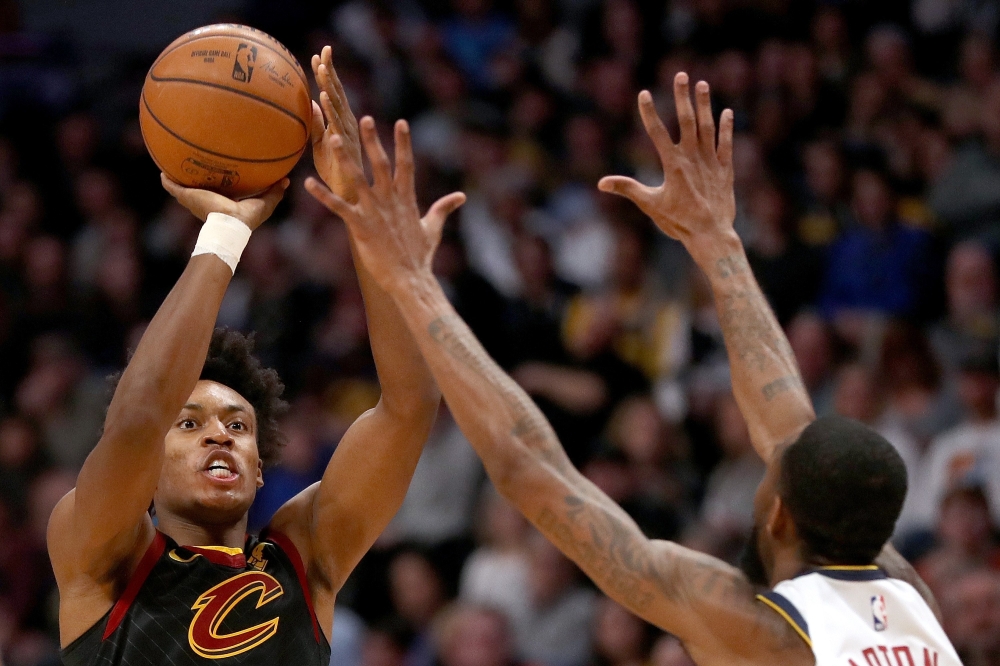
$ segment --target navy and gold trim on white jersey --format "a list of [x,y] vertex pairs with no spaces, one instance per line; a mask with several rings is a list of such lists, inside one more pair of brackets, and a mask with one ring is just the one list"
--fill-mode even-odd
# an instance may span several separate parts
[[807,622],[801,614],[790,601],[779,593],[772,590],[756,595],[756,599],[769,607],[785,619],[809,647],[812,648],[812,643]]
[[824,576],[838,580],[852,582],[882,580],[888,578],[887,574],[877,566],[873,565],[861,566],[838,565],[834,566],[826,566],[810,570],[808,573],[818,573]]

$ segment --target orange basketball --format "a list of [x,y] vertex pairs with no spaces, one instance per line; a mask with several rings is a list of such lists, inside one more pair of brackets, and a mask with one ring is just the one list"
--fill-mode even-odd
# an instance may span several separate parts
[[309,87],[302,68],[292,54],[279,42],[261,31],[242,25],[220,24],[198,28],[178,38],[161,53],[147,74],[140,101],[140,123],[144,141],[155,163],[171,178],[185,186],[212,189],[235,199],[259,193],[288,174],[308,146],[311,109]]

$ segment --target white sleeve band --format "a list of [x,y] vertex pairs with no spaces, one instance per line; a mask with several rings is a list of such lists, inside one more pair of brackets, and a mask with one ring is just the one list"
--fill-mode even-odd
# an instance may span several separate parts
[[208,215],[206,221],[201,229],[192,257],[203,254],[214,254],[223,260],[231,269],[234,273],[243,251],[251,235],[251,230],[246,224],[234,217],[220,213],[213,212]]

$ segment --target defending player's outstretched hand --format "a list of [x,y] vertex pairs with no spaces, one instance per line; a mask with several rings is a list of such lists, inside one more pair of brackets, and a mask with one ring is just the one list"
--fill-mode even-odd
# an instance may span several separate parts
[[358,167],[362,166],[362,157],[358,123],[351,109],[346,95],[332,62],[332,48],[325,45],[320,55],[313,55],[311,62],[316,82],[320,90],[319,103],[313,102],[311,135],[314,165],[323,182],[336,194],[350,203],[357,203],[358,197],[353,180],[344,172],[335,156],[332,141],[333,137],[339,135],[344,143],[347,153]]
[[639,110],[643,123],[659,154],[664,172],[664,183],[658,187],[649,187],[624,176],[609,176],[601,179],[598,186],[602,191],[617,194],[631,200],[669,236],[685,243],[690,250],[700,242],[711,242],[722,234],[731,234],[735,215],[732,157],[733,113],[728,108],[722,112],[717,147],[715,122],[712,114],[708,84],[702,80],[695,86],[696,109],[691,104],[688,75],[682,71],[674,79],[674,95],[681,136],[679,144],[675,144],[657,113],[650,92],[642,91],[639,96]]
[[235,201],[215,192],[208,190],[184,187],[169,179],[165,174],[161,173],[161,183],[165,190],[200,220],[205,221],[209,213],[222,213],[239,219],[253,231],[267,220],[283,197],[290,181],[286,178],[272,186],[258,196]]
[[349,148],[340,135],[331,136],[330,144],[339,167],[350,180],[358,196],[358,203],[350,204],[314,178],[307,179],[306,188],[313,196],[346,222],[356,243],[359,258],[380,285],[388,291],[405,285],[410,278],[430,276],[433,255],[440,240],[442,228],[447,216],[463,204],[466,198],[462,192],[451,193],[436,201],[421,220],[415,193],[414,166],[409,127],[406,121],[398,120],[395,126],[395,174],[377,135],[374,120],[366,115],[360,122],[361,138],[373,170],[374,183],[369,185],[358,161],[352,156]]

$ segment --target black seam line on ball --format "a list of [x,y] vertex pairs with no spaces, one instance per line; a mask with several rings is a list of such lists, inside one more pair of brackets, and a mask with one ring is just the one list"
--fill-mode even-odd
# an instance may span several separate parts
[[225,91],[249,98],[273,108],[288,116],[297,122],[308,135],[309,133],[307,124],[293,112],[271,101],[248,92],[220,84],[216,83],[180,77],[156,77],[150,74],[150,78],[154,81],[158,83],[176,82],[200,85]]
[[274,45],[253,37],[249,37],[237,31],[232,32],[218,33],[204,35],[200,35],[178,44],[159,55],[149,70],[149,75],[152,76],[153,69],[168,55],[181,47],[188,46],[202,39],[206,39],[214,37],[230,37],[252,42],[258,45],[266,47],[277,55],[289,65],[307,88],[309,88],[309,84],[305,77],[303,69],[296,59],[290,60],[277,49],[275,48],[275,44],[280,44],[276,39]]
[[309,141],[308,137],[302,147],[296,151],[288,155],[276,158],[260,159],[247,158],[229,155],[208,149],[193,143],[180,136],[163,123],[151,110],[143,93],[142,101],[147,111],[154,121],[172,136],[183,143],[195,149],[214,156],[245,163],[274,163],[290,159],[301,155]]

